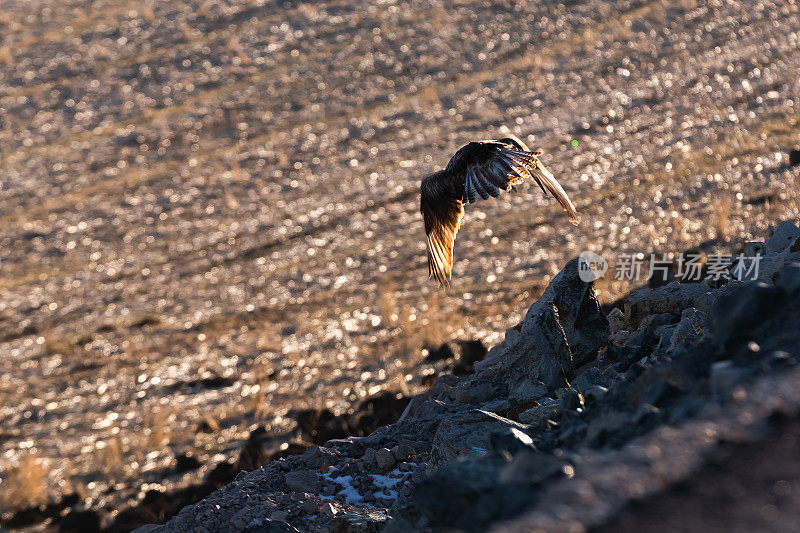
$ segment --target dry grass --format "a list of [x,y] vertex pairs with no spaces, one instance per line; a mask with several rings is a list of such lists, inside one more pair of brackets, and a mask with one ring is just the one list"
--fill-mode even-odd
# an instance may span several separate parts
[[381,279],[378,286],[379,304],[379,308],[383,325],[388,328],[397,324],[399,317],[397,310],[396,291],[396,287],[394,277],[390,274],[387,275]]
[[723,197],[718,199],[714,204],[713,213],[713,222],[717,239],[722,240],[727,240],[730,236],[730,228],[731,204],[730,198]]
[[409,304],[403,304],[399,316],[398,324],[401,328],[397,345],[399,351],[405,354],[412,353],[418,345],[418,339],[416,317]]
[[228,53],[234,56],[239,60],[242,65],[250,65],[250,58],[245,51],[238,36],[234,35],[229,38],[226,44],[226,49]]
[[257,333],[256,344],[257,349],[261,352],[275,352],[280,353],[283,348],[280,335],[271,324],[264,324],[261,330]]
[[9,469],[0,487],[0,508],[5,509],[18,509],[40,504],[46,499],[47,480],[50,472],[39,457],[32,453],[27,453],[20,460],[17,465]]
[[443,306],[441,297],[438,291],[434,291],[427,297],[427,310],[425,314],[422,342],[426,345],[433,346],[437,346],[443,343],[448,332],[448,325],[442,308]]
[[[254,421],[258,421],[263,419],[268,411],[268,406],[266,402],[267,386],[270,379],[270,372],[266,365],[262,363],[253,369],[253,379],[254,383],[252,387],[251,402],[252,402],[251,409],[253,413]],[[212,429],[213,425],[207,422]],[[218,432],[219,426],[215,423]]]
[[430,85],[423,89],[422,92],[421,97],[427,108],[435,107],[440,104],[440,100],[438,92],[436,88]]
[[13,56],[11,50],[9,46],[0,46],[0,66],[10,66],[13,62]]
[[69,355],[73,352],[75,348],[74,344],[60,339],[55,333],[52,325],[48,324],[41,325],[41,335],[44,339],[43,352],[45,356],[62,355]]
[[123,453],[122,443],[119,435],[115,435],[109,439],[101,442],[98,447],[98,452],[99,460],[104,472],[112,476],[118,476],[124,474],[124,469],[125,461]]
[[168,427],[169,418],[165,410],[161,408],[155,408],[147,418],[145,425],[144,433],[146,437],[146,447],[151,450],[159,450],[169,444],[169,425]]

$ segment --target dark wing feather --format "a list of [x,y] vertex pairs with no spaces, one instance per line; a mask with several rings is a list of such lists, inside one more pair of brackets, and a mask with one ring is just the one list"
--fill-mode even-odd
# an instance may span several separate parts
[[444,172],[438,172],[424,179],[421,185],[421,192],[420,209],[423,216],[425,227],[429,277],[435,277],[441,285],[448,286],[452,268],[454,240],[460,226],[463,210],[461,199],[461,194],[456,195],[452,187],[450,176]]
[[[461,161],[465,182],[465,193],[462,199],[465,203],[471,203],[477,200],[477,195],[470,193],[474,189],[483,199],[499,196],[499,190],[507,190],[527,179],[533,179],[540,187],[545,194],[550,193],[566,211],[572,224],[577,224],[578,220],[576,209],[559,183],[538,158],[541,152],[520,151],[508,144],[494,141],[486,141],[479,143],[471,143],[464,148],[475,145],[472,150],[462,155]],[[458,171],[458,166],[454,165],[453,170]]]

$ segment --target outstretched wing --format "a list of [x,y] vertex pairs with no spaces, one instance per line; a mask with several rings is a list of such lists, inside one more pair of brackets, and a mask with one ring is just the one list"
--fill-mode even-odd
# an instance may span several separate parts
[[429,277],[435,277],[440,284],[448,287],[452,268],[454,240],[460,226],[463,210],[460,195],[454,192],[450,176],[443,172],[438,172],[422,180],[420,207],[425,226]]
[[429,276],[435,277],[441,285],[448,286],[452,268],[454,241],[462,219],[464,204],[477,201],[479,196],[484,199],[499,196],[501,190],[508,191],[514,186],[528,179],[533,179],[545,193],[550,192],[567,212],[572,223],[577,224],[577,213],[574,206],[561,186],[538,158],[541,152],[528,152],[521,141],[512,143],[500,141],[482,141],[469,143],[460,149],[449,162],[446,169],[435,173],[423,179],[421,186],[421,199],[420,208],[425,223]]
[[539,159],[540,151],[533,152],[520,150],[506,143],[493,141],[485,141],[476,143],[471,143],[462,148],[465,152],[459,160],[455,159],[458,154],[451,161],[454,165],[453,171],[464,174],[464,189],[462,197],[463,204],[477,201],[479,196],[483,199],[499,196],[501,190],[509,191],[513,186],[531,178],[539,185],[543,192],[552,194],[567,213],[571,222],[576,225],[578,221],[576,209],[559,183]]

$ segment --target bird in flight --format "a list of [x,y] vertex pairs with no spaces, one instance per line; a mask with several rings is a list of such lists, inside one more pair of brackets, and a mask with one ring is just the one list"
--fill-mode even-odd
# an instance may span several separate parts
[[534,180],[546,195],[549,191],[566,211],[572,224],[577,224],[578,216],[574,206],[556,179],[539,160],[540,151],[530,151],[523,141],[514,136],[493,140],[471,142],[458,150],[444,169],[425,177],[421,183],[420,207],[425,226],[429,277],[435,277],[441,286],[448,286],[452,268],[454,240],[461,224],[465,204],[475,202],[479,198],[486,199],[499,196],[501,190],[508,191],[529,178]]

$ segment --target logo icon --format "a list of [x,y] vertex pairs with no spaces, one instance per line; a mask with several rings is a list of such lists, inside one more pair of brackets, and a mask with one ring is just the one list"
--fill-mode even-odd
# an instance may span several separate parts
[[579,256],[578,267],[580,279],[585,282],[591,282],[604,277],[604,276],[608,269],[608,262],[600,255],[591,251],[584,251]]

